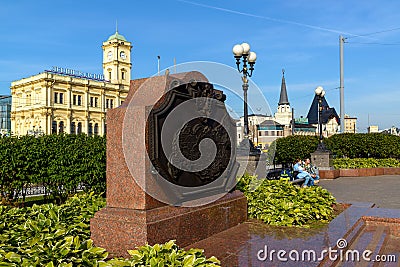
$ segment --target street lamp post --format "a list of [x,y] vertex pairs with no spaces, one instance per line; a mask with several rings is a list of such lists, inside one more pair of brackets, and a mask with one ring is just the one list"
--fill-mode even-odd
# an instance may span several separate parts
[[325,90],[320,86],[318,86],[315,90],[315,94],[317,98],[318,104],[318,117],[319,139],[319,143],[316,150],[312,154],[311,152],[311,157],[313,164],[319,168],[321,170],[332,170],[333,168],[333,156],[331,152],[326,148],[323,141],[322,122],[322,118],[323,104],[322,106],[323,99],[325,95]]
[[317,151],[325,151],[327,150],[323,142],[322,122],[322,112],[323,108],[322,104],[322,100],[326,93],[322,86],[318,86],[315,90],[315,93],[317,97],[318,101],[318,118],[319,136],[319,143],[317,149]]
[[[256,59],[256,53],[250,51],[250,45],[246,43],[241,43],[243,44],[238,44],[233,47],[233,53],[235,58],[238,71],[243,74],[242,79],[243,83],[242,85],[244,97],[244,139],[249,139],[248,111],[247,96],[248,86],[249,88],[248,81],[248,77],[252,76]],[[241,59],[242,61],[242,67],[241,64]],[[247,63],[249,65],[249,69],[248,67]]]

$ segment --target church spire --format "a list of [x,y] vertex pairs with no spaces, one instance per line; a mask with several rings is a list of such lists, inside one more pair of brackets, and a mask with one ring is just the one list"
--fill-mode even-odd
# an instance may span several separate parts
[[282,69],[282,79],[280,95],[280,99],[278,105],[290,105],[288,99],[286,87],[285,77],[284,76],[285,71],[286,70]]

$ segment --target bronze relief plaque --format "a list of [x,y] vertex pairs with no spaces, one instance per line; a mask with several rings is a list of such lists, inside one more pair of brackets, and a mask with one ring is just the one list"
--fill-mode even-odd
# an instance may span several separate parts
[[177,186],[188,187],[201,187],[208,186],[206,192],[222,193],[231,190],[235,182],[238,165],[235,160],[236,152],[236,127],[235,123],[226,110],[224,102],[226,97],[221,90],[214,89],[212,84],[205,82],[193,82],[182,84],[172,83],[173,88],[167,91],[163,97],[153,106],[149,114],[146,127],[146,147],[153,169],[153,173]]

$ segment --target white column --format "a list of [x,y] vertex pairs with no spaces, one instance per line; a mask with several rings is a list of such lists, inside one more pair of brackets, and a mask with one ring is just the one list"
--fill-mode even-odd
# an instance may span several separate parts
[[47,114],[46,117],[47,129],[45,131],[46,134],[51,134],[52,132],[52,114]]
[[82,126],[82,133],[84,133],[88,134],[88,123],[90,116],[89,117],[90,101],[89,84],[89,80],[86,86],[87,86],[85,92],[85,97],[84,97],[86,104],[86,113],[85,120]]

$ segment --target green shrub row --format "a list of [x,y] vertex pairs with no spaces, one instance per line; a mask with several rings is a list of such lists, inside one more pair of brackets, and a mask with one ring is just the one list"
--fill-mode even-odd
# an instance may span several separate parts
[[106,138],[97,136],[91,137],[82,134],[80,135],[47,135],[36,138],[32,136],[14,137],[10,137],[0,138],[0,189],[3,199],[16,200],[19,196],[24,195],[26,187],[39,184],[45,186],[48,191],[59,201],[65,200],[67,195],[75,190],[79,184],[84,185],[87,190],[93,190],[97,192],[105,191],[106,147]]
[[396,158],[400,159],[400,136],[380,133],[372,133],[368,134],[364,133],[352,134],[346,133],[348,134],[339,134],[331,136],[324,141],[326,145],[330,150],[337,157],[360,158]]
[[335,169],[348,169],[367,168],[388,167],[400,167],[400,160],[392,158],[383,159],[365,158],[352,158],[354,159],[346,158],[338,158],[333,160],[333,165]]
[[296,186],[289,182],[280,180],[271,180],[263,179],[259,180],[252,176],[245,175],[238,181],[237,189],[241,190],[247,198],[248,206],[248,217],[259,219],[268,224],[282,226],[306,226],[316,221],[327,222],[333,218],[333,206],[336,202],[335,198],[325,189],[318,187],[313,187],[303,188]]
[[162,245],[144,246],[127,252],[131,255],[130,259],[115,258],[107,261],[108,254],[105,249],[94,246],[90,236],[90,220],[98,210],[105,206],[105,199],[97,195],[90,193],[72,197],[63,204],[58,206],[53,204],[35,205],[23,208],[13,208],[9,206],[0,206],[0,266],[21,266],[25,267],[44,266],[102,266],[181,266],[219,266],[219,262],[215,257],[207,258],[203,255],[203,251],[198,249],[182,250],[172,241]]
[[[324,139],[324,143],[336,158],[378,158],[376,159],[393,158],[400,159],[400,136],[380,133],[375,133],[367,134],[363,133],[355,134],[345,133],[347,134],[336,134]],[[311,153],[315,151],[318,145],[318,138],[315,136],[290,136],[278,139],[270,146],[276,148],[275,155],[275,162],[280,163],[291,163],[297,158],[305,158],[310,157]]]

